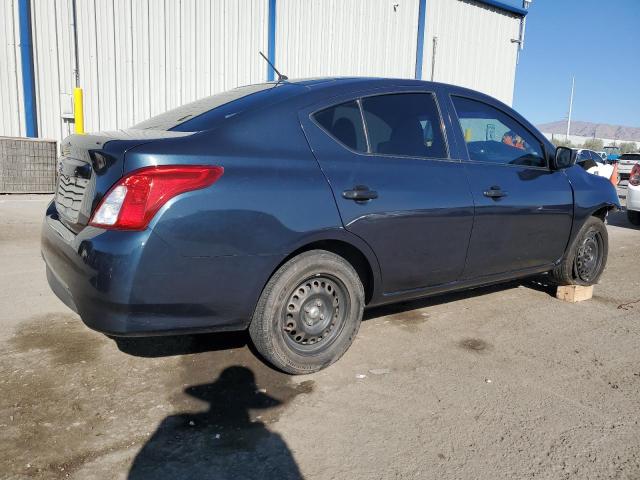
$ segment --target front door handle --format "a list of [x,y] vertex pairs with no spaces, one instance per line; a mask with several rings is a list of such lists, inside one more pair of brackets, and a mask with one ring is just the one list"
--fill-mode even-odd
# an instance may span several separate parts
[[343,198],[356,201],[357,202],[363,202],[371,200],[378,198],[378,193],[375,191],[369,189],[369,187],[362,185],[357,185],[351,190],[346,190],[342,192]]
[[483,192],[484,196],[495,199],[500,198],[507,196],[507,192],[500,190],[502,189],[498,186],[493,186],[488,190]]

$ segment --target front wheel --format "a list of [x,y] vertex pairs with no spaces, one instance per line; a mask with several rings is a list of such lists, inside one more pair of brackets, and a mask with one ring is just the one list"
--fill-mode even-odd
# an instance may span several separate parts
[[559,285],[582,285],[589,286],[597,283],[605,267],[608,253],[608,234],[604,221],[596,217],[590,217],[581,228],[565,256],[560,263],[551,273],[552,280]]
[[360,326],[364,307],[364,291],[362,283],[354,268],[343,258],[328,251],[312,250],[298,255],[279,268],[266,285],[255,310],[249,329],[250,335],[256,348],[263,357],[276,367],[288,373],[297,374],[312,373],[328,366],[340,358],[350,346]]

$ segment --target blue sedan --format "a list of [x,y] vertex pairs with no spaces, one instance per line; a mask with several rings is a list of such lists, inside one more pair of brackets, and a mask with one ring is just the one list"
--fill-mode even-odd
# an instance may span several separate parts
[[557,284],[596,284],[605,266],[608,246],[605,216],[620,204],[610,181],[587,173],[575,163],[575,151],[553,146],[531,123],[507,106],[479,92],[443,84],[410,80],[330,78],[267,83],[242,87],[191,103],[121,131],[69,136],[63,143],[56,196],[44,215],[42,252],[51,289],[90,327],[113,336],[170,334],[248,329],[257,351],[274,366],[291,374],[311,373],[332,364],[346,351],[356,336],[365,308],[549,272]]

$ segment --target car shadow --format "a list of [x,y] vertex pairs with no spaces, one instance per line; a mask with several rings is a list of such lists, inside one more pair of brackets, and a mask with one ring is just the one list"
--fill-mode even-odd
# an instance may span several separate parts
[[279,434],[271,432],[256,413],[262,413],[282,405],[284,401],[269,395],[257,386],[254,371],[244,366],[233,365],[225,368],[213,382],[191,386],[184,389],[184,395],[204,406],[204,410],[193,413],[188,411],[166,417],[135,457],[128,476],[128,480],[146,480],[162,478],[180,479],[212,479],[221,480],[242,478],[251,479],[277,478],[282,479],[301,479],[302,475],[286,443]]
[[532,277],[471,289],[441,294],[430,297],[375,307],[365,310],[364,320],[370,320],[390,315],[394,315],[410,311],[453,302],[485,295],[515,288],[522,286],[546,293],[551,297],[555,297],[556,287],[549,282],[546,275]]
[[[260,355],[254,348],[247,331],[232,332],[204,333],[184,335],[174,335],[147,337],[112,337],[120,351],[134,356],[151,358],[186,355],[197,353],[212,352],[244,348],[253,354],[256,358],[261,359]],[[448,303],[524,286],[547,294],[555,298],[556,287],[549,282],[546,274],[532,277],[466,290],[440,294],[429,297],[369,308],[364,311],[363,321]]]
[[151,358],[175,356],[239,348],[250,345],[249,337],[246,331],[230,332],[209,333],[140,337],[111,337],[121,352],[134,356]]
[[635,226],[629,221],[627,217],[627,212],[625,208],[624,210],[610,211],[607,216],[607,225],[625,228],[636,230],[640,230],[640,226]]

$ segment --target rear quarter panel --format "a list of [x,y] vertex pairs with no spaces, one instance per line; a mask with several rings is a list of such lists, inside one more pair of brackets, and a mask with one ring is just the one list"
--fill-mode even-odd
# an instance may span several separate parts
[[128,171],[151,165],[174,164],[194,164],[217,165],[224,167],[224,175],[211,187],[179,196],[166,204],[150,224],[151,228],[184,256],[199,257],[246,255],[285,255],[303,238],[323,230],[342,227],[330,188],[311,153],[301,130],[296,113],[284,108],[269,108],[245,120],[229,122],[229,126],[182,139],[155,142],[128,153],[125,167]]

